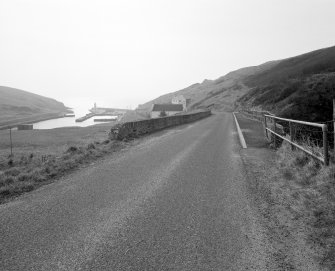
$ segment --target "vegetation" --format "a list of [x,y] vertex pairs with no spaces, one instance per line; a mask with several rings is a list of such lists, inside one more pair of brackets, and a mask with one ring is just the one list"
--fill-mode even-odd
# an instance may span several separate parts
[[239,100],[242,104],[246,104],[251,101],[251,105],[257,107],[261,106],[264,109],[269,110],[277,114],[277,115],[294,119],[316,122],[322,122],[331,120],[333,112],[333,104],[332,100],[335,99],[335,73],[329,73],[327,74],[320,74],[302,78],[289,79],[278,84],[257,87],[244,96]]
[[309,77],[309,76],[317,74],[325,74],[335,72],[335,46],[327,48],[318,50],[294,57],[289,58],[281,61],[275,65],[269,68],[249,76],[243,80],[245,84],[251,87],[256,87],[270,85],[276,85],[280,83],[289,79]]
[[272,169],[278,177],[276,181],[279,188],[277,192],[285,198],[286,209],[290,212],[296,223],[302,225],[303,233],[305,234],[306,242],[314,249],[316,258],[322,266],[329,268],[331,270],[335,270],[335,166],[324,167],[318,162],[306,155],[300,151],[291,151],[290,145],[284,142],[278,152],[278,159],[277,168]]
[[170,102],[173,96],[182,95],[186,98],[192,99],[188,109],[211,108],[218,110],[234,110],[234,105],[244,107],[257,107],[272,111],[278,115],[312,121],[317,121],[330,120],[329,113],[330,115],[329,105],[335,94],[334,88],[335,66],[335,46],[304,54],[299,56],[277,61],[271,61],[258,66],[248,67],[231,72],[215,80],[205,80],[201,83],[194,84],[181,90],[163,95],[154,100],[140,106],[140,108],[149,112],[153,103],[165,103]]
[[105,155],[116,151],[124,147],[126,143],[107,139],[107,133],[110,127],[102,126],[94,126],[85,128],[66,128],[47,130],[23,131],[13,131],[14,149],[14,157],[10,156],[8,136],[5,131],[0,131],[0,203],[1,203],[13,197],[32,190],[50,182],[77,168]]
[[53,99],[34,94],[29,92],[13,88],[5,87],[0,85],[0,95],[1,99],[0,104],[0,126],[5,125],[14,120],[19,119],[24,119],[24,121],[30,120],[36,118],[43,116],[46,118],[51,117],[50,114],[54,114],[63,113],[68,110],[64,105],[64,104]]
[[159,115],[159,117],[166,117],[167,115],[165,111],[161,111]]
[[277,115],[289,118],[317,122],[328,121],[332,119],[332,100],[335,99],[335,47],[332,47],[312,52],[299,56],[283,60],[269,69],[252,75],[244,79],[244,83],[252,89],[238,100],[236,104],[249,107],[261,107],[262,109],[269,110]]

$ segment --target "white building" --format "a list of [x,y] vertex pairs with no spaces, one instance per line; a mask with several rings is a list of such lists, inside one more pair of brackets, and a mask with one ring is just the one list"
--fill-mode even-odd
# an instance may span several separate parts
[[183,106],[183,111],[187,111],[187,101],[183,95],[178,95],[180,96],[176,96],[172,98],[172,104],[182,104]]

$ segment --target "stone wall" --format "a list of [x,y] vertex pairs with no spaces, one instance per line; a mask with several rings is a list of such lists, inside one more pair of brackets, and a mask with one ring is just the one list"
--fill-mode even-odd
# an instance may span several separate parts
[[141,135],[147,134],[164,129],[170,127],[188,123],[207,117],[211,115],[211,111],[204,111],[191,114],[193,113],[172,116],[159,118],[122,123],[115,126],[111,129],[110,136],[112,139],[116,139],[121,140],[126,138],[130,138],[137,137]]

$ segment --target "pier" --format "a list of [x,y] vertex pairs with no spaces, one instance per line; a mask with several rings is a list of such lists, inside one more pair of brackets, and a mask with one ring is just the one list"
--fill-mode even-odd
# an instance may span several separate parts
[[118,118],[116,119],[108,119],[108,121],[113,121],[122,118],[123,115],[131,110],[126,109],[110,108],[106,108],[98,107],[95,105],[92,109],[88,110],[91,112],[87,114],[86,115],[75,120],[77,122],[82,122],[87,120],[93,117],[98,116],[115,116]]

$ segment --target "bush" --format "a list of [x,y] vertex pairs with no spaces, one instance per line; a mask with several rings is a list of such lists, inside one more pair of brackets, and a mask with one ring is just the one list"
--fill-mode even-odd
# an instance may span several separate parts
[[92,143],[91,143],[87,145],[87,150],[89,150],[96,149],[95,145]]
[[24,173],[22,173],[17,177],[18,181],[23,182],[30,180],[30,174]]
[[78,151],[79,150],[78,147],[74,146],[70,146],[67,150],[66,152],[69,153],[73,153]]
[[2,176],[4,177],[0,177],[0,187],[1,187],[11,184],[15,182],[15,178],[11,176]]
[[14,163],[13,159],[9,159],[8,162],[8,166],[13,166],[14,164]]
[[15,167],[13,168],[11,168],[5,171],[4,174],[10,176],[18,176],[20,173],[21,172],[20,169],[19,169]]

